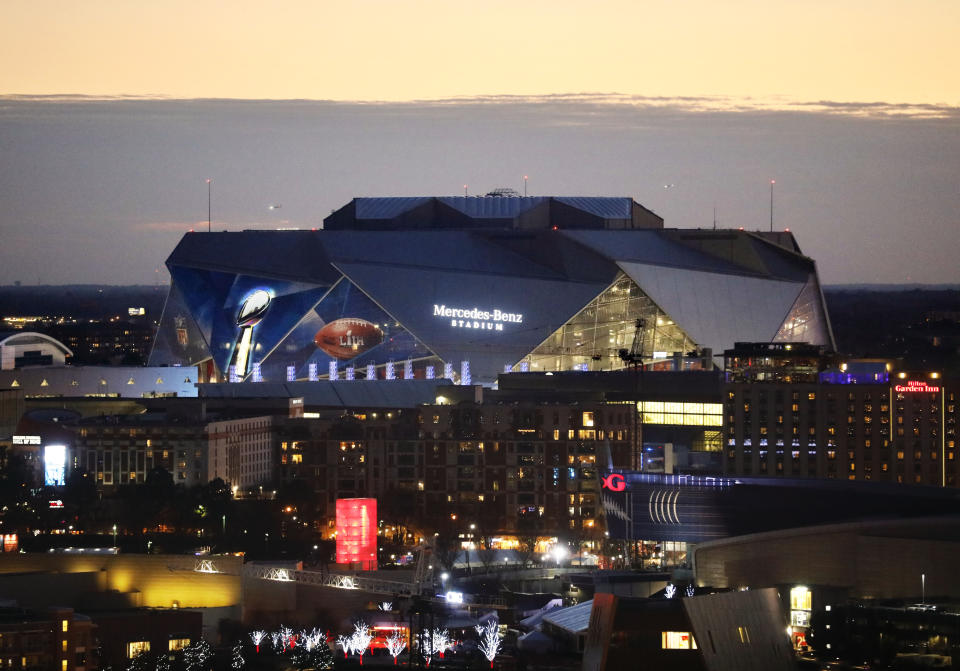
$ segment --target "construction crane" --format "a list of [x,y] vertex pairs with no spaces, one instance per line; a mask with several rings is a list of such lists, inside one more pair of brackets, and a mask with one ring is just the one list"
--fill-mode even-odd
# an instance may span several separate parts
[[632,344],[630,349],[620,349],[618,352],[619,358],[626,364],[636,369],[642,367],[644,354],[643,339],[643,332],[646,325],[646,320],[642,318],[637,318],[635,322],[635,330]]

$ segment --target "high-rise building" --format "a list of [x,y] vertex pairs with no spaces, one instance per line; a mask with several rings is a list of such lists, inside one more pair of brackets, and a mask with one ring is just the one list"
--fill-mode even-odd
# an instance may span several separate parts
[[898,370],[894,361],[848,360],[801,343],[743,344],[726,352],[726,382],[724,392],[725,469],[726,474],[796,478],[834,478],[854,480],[873,480],[952,487],[960,484],[956,442],[960,381],[943,377],[940,372]]

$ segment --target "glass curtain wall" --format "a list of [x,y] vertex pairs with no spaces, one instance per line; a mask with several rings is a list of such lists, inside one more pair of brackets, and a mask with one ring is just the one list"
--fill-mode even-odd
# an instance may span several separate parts
[[820,291],[815,277],[811,276],[801,292],[772,342],[805,342],[816,345],[832,345],[828,333],[826,319],[823,313]]
[[616,370],[625,366],[618,353],[620,349],[630,349],[633,344],[636,320],[641,317],[647,323],[642,333],[643,355],[646,362],[671,356],[675,352],[688,352],[697,345],[625,274],[620,273],[612,285],[593,300],[574,317],[549,337],[521,361],[530,371],[591,370]]

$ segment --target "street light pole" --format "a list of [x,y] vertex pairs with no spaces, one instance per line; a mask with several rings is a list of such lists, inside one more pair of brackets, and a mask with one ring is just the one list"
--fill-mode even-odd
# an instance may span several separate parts
[[771,179],[770,182],[770,232],[773,232],[773,203],[774,191],[775,179]]
[[206,178],[206,183],[208,187],[208,232],[211,232],[211,187],[212,179]]

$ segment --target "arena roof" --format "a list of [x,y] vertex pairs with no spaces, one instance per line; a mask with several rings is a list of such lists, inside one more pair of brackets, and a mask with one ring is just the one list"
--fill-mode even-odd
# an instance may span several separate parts
[[[306,379],[308,364],[314,364],[313,375],[327,376],[329,364],[359,368],[416,360],[419,376],[431,364],[438,378],[443,364],[454,364],[458,378],[462,362],[469,361],[475,380],[490,382],[506,367],[525,363],[532,370],[568,370],[573,367],[606,370],[622,366],[616,350],[631,346],[635,318],[647,320],[647,356],[707,347],[718,353],[738,342],[805,341],[832,347],[832,339],[813,261],[801,254],[792,235],[723,230],[664,229],[658,217],[628,198],[519,197],[357,198],[326,219],[332,230],[193,233],[185,235],[167,261],[173,282],[150,363],[191,364],[210,359],[223,375],[238,352],[241,330],[235,321],[240,304],[256,290],[269,293],[269,308],[255,327],[256,338],[247,359],[271,367],[265,381],[283,382],[291,365],[296,379]],[[326,324],[364,321],[377,346],[350,344],[357,356],[323,355],[314,341]],[[515,321],[496,321],[493,314],[512,315]],[[360,335],[338,334],[345,343]]]

